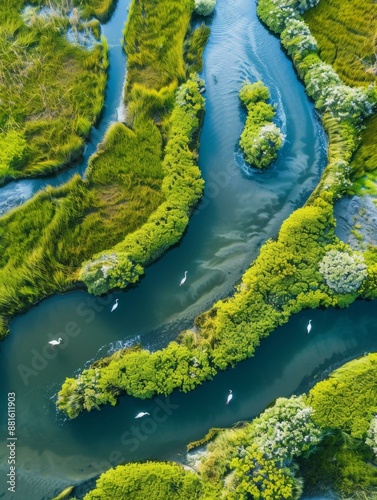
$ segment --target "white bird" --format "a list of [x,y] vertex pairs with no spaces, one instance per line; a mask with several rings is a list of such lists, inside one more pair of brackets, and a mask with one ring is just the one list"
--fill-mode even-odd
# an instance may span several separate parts
[[147,415],[151,415],[147,412],[139,412],[135,417],[135,419],[141,418]]
[[182,279],[179,286],[185,285],[183,284],[186,282],[187,276],[187,272],[189,271],[185,271],[185,275],[183,279],[182,277]]
[[118,300],[120,299],[116,299],[115,303],[114,304],[111,309],[111,313],[112,312],[118,307]]
[[232,390],[229,390],[229,394],[227,398],[226,404],[230,404],[229,403],[232,399],[233,397]]
[[309,334],[312,328],[311,321],[313,320],[309,320],[307,327],[307,334]]
[[58,344],[63,343],[63,339],[61,338],[57,339],[59,340],[52,340],[48,342],[51,346],[52,350],[53,349],[55,345],[60,345]]

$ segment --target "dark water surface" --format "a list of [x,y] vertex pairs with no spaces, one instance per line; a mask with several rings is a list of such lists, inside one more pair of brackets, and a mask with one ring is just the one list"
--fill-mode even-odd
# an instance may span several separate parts
[[[200,438],[212,426],[224,427],[257,414],[273,399],[308,387],[325,371],[353,357],[376,348],[375,303],[358,302],[346,310],[307,311],[297,315],[262,343],[255,357],[224,373],[189,394],[174,393],[171,397],[143,401],[124,396],[118,406],[83,415],[72,421],[65,420],[55,409],[56,394],[66,376],[72,376],[93,360],[123,346],[137,342],[154,349],[165,346],[184,327],[190,326],[193,318],[219,298],[228,295],[265,240],[276,235],[283,220],[296,208],[303,204],[317,183],[325,163],[325,137],[301,85],[275,37],[269,34],[256,18],[255,5],[249,0],[219,0],[211,24],[211,36],[205,52],[206,114],[201,135],[200,164],[206,183],[205,195],[180,244],[149,268],[137,287],[99,300],[81,291],[49,298],[12,322],[10,335],[0,346],[0,375],[3,387],[0,404],[1,415],[6,415],[6,392],[15,392],[17,399],[17,494],[8,494],[4,479],[8,471],[6,439],[1,442],[0,497],[33,500],[48,499],[65,487],[87,479],[118,463],[147,458],[178,458],[189,441]],[[245,117],[238,100],[239,87],[246,80],[262,79],[270,88],[273,102],[277,104],[278,123],[286,135],[286,142],[273,168],[263,173],[247,171],[237,146]],[[109,91],[115,98],[107,102],[109,122],[115,117],[122,89],[124,59],[119,51],[119,61],[113,61]],[[120,40],[127,0],[120,0],[117,8],[113,40]],[[66,342],[51,353],[46,342],[60,336]],[[138,411],[147,411],[152,415],[140,421],[133,418]],[[232,404],[226,407],[225,400],[230,388],[235,392]],[[312,333],[307,337],[305,327],[309,318],[313,321]],[[188,277],[184,287],[177,286],[187,269]],[[111,314],[110,309],[116,297],[120,306]]]

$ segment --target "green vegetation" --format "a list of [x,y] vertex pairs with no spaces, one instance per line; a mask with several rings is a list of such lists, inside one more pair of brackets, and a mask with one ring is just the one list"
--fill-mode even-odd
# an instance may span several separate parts
[[111,469],[100,476],[97,482],[95,489],[85,495],[84,500],[107,500],[110,498],[118,499],[129,498],[133,500],[144,500],[148,498],[155,500],[175,500],[187,499],[194,500],[202,497],[202,488],[200,479],[192,471],[187,471],[180,465],[173,463],[146,462],[141,464],[129,464]]
[[[176,389],[187,391],[215,375],[218,370],[223,370],[253,355],[261,340],[296,313],[305,308],[336,306],[345,307],[359,296],[372,296],[376,294],[377,268],[375,261],[370,264],[361,288],[353,286],[341,292],[329,287],[319,269],[322,259],[331,251],[353,254],[351,250],[334,236],[333,202],[349,190],[351,173],[349,163],[359,143],[360,128],[366,115],[371,114],[376,96],[372,89],[354,92],[343,84],[331,68],[324,68],[314,45],[308,41],[308,32],[301,29],[300,34],[305,40],[288,45],[299,74],[303,78],[316,105],[323,113],[323,124],[329,136],[329,163],[318,186],[305,206],[297,210],[283,223],[277,241],[267,241],[256,260],[245,274],[233,297],[220,301],[196,320],[196,332],[184,332],[164,349],[153,353],[143,350],[122,351],[114,358],[104,360],[102,367],[85,369],[77,379],[68,378],[59,394],[57,405],[73,419],[83,410],[89,410],[107,402],[115,404],[118,396],[124,392],[140,398],[151,397],[155,394],[169,394]],[[291,29],[290,22],[302,21],[299,14],[291,15],[291,0],[274,3],[270,0],[263,0],[258,5],[258,10],[267,24],[278,15],[283,39],[288,44],[287,30]],[[283,23],[281,16],[285,2],[289,8]]]
[[349,253],[336,250],[331,250],[326,253],[319,265],[319,269],[325,280],[327,285],[338,293],[348,293],[358,290],[367,275],[367,267],[361,254],[353,253],[351,256]]
[[338,428],[348,433],[353,437],[360,439],[366,436],[373,414],[377,412],[376,370],[377,364],[377,354],[374,353],[346,364],[332,373],[329,378],[317,384],[310,392],[307,399],[307,403],[314,408],[314,421],[323,427],[332,428]]
[[[203,85],[194,75],[177,90],[178,83],[186,78],[183,56],[184,24],[191,38],[196,34],[188,27],[193,5],[188,1],[175,4],[167,0],[158,5],[145,4],[150,22],[148,29],[160,31],[166,51],[156,51],[145,25],[139,35],[134,25],[140,22],[131,14],[126,32],[128,50],[138,46],[138,52],[129,58],[129,78],[127,90],[128,126],[121,123],[114,124],[108,131],[98,153],[91,158],[86,179],[74,178],[63,187],[56,189],[48,188],[23,206],[0,219],[0,331],[2,336],[6,334],[9,319],[49,294],[66,291],[76,286],[82,286],[80,271],[93,292],[101,293],[112,287],[135,281],[142,272],[142,267],[156,258],[180,237],[187,224],[190,211],[201,195],[203,183],[195,165],[198,131],[203,113],[204,101],[198,89]],[[206,37],[201,29],[201,36],[192,44],[188,38],[184,52],[191,55],[191,64],[198,64]],[[81,264],[108,249],[98,271],[93,263]],[[140,56],[148,60],[148,69],[138,73]],[[105,284],[95,275],[102,272]],[[169,29],[165,32],[162,26],[169,21]],[[17,151],[22,151],[23,144],[20,140]],[[152,56],[157,58],[155,73]],[[173,22],[178,22],[179,29],[175,30]],[[112,266],[107,275],[107,266]]]
[[87,19],[94,16],[104,22],[109,18],[116,4],[116,0],[64,0],[64,2],[61,0],[32,0],[30,3],[41,7],[46,6],[51,9],[52,8],[67,14],[74,8],[78,8],[81,12],[83,18]]
[[377,352],[348,363],[331,374],[329,378],[316,384],[307,395],[279,398],[256,418],[237,429],[216,429],[216,437],[207,445],[205,450],[187,458],[196,474],[185,472],[182,466],[158,462],[120,466],[103,474],[97,482],[97,488],[86,496],[84,500],[127,497],[138,498],[148,493],[154,498],[179,498],[211,500],[236,500],[250,498],[264,500],[293,500],[301,498],[302,494],[318,495],[336,492],[338,499],[361,498],[375,498],[377,494],[377,477],[375,456],[377,419],[373,416],[377,408],[377,396],[375,377],[377,362]]
[[219,428],[210,428],[206,435],[202,438],[199,440],[191,442],[187,445],[186,449],[189,451],[199,447],[207,443],[216,437],[219,433],[223,431],[225,429]]
[[377,476],[376,467],[371,464],[376,460],[373,451],[373,444],[370,440],[370,429],[375,425],[377,405],[376,376],[377,354],[373,353],[344,365],[331,374],[329,378],[315,385],[309,394],[305,402],[313,407],[313,421],[325,431],[325,438],[313,455],[300,463],[300,469],[303,474],[309,492],[330,488],[340,493],[342,499],[350,494],[363,493],[365,498],[372,498],[372,492],[377,493]]
[[[29,9],[29,15],[19,13],[26,2],[22,0],[0,3],[0,59],[1,63],[0,96],[2,104],[0,114],[0,139],[3,147],[0,156],[0,185],[16,178],[42,175],[56,171],[71,163],[81,155],[92,124],[96,123],[103,106],[108,64],[107,53],[107,45],[104,39],[99,43],[100,32],[94,21],[85,24],[85,31],[96,35],[97,41],[92,48],[85,48],[77,44],[70,43],[67,38],[67,30],[73,28],[74,21],[59,10],[50,15],[38,15],[38,9]],[[84,25],[77,17],[77,24]],[[89,1],[80,3],[91,5]]]
[[240,145],[244,151],[248,163],[252,166],[259,168],[266,168],[276,159],[278,150],[280,149],[283,143],[284,137],[280,130],[272,121],[275,115],[275,107],[267,103],[270,97],[268,88],[260,81],[253,84],[245,83],[238,94],[240,98],[247,110],[247,116],[245,126],[240,139]]
[[[179,240],[188,223],[188,218],[190,211],[202,194],[203,184],[198,167],[194,163],[195,155],[190,149],[194,133],[198,130],[204,105],[204,101],[199,92],[198,83],[194,80],[190,80],[180,87],[176,95],[176,105],[171,116],[169,126],[168,141],[164,150],[165,155],[162,164],[162,170],[164,177],[161,190],[165,200],[152,214],[146,223],[138,230],[130,234],[120,243],[111,249],[111,253],[101,253],[83,267],[81,278],[87,286],[90,293],[102,294],[116,287],[125,287],[130,283],[137,281],[143,272],[143,268],[157,258],[171,246]],[[150,147],[150,152],[154,157],[155,163],[159,165],[158,157],[159,149]],[[152,134],[145,135],[145,142],[150,141]],[[134,167],[131,175],[135,175]]]
[[376,81],[376,42],[377,22],[376,7],[368,0],[321,0],[316,7],[307,11],[304,15],[304,20],[308,25],[312,34],[317,40],[319,47],[319,54],[322,60],[331,65],[344,83],[351,86],[364,86]]
[[[376,7],[368,0],[361,0],[357,2],[353,0],[322,0],[317,6],[304,14],[304,19],[318,42],[320,56],[327,64],[331,64],[343,82],[347,85],[365,87],[377,81],[376,64],[376,57],[377,49],[376,42],[377,22]],[[375,139],[377,132],[377,114],[365,121],[366,128],[362,130],[360,143],[350,163],[353,185],[349,190],[350,194],[366,194],[377,195],[375,184],[377,176],[377,151],[375,145]]]
[[195,0],[195,11],[200,15],[207,16],[211,14],[214,11],[216,3],[216,0]]
[[206,451],[195,465],[203,482],[205,499],[227,498],[248,498],[249,493],[254,498],[278,500],[300,498],[302,493],[316,495],[335,491],[338,498],[360,498],[375,498],[377,487],[376,459],[373,453],[373,444],[368,442],[370,425],[377,423],[374,416],[377,406],[377,395],[375,379],[377,357],[375,353],[346,364],[331,374],[329,378],[316,384],[307,395],[288,398],[278,398],[275,404],[241,429],[227,429],[207,445]]

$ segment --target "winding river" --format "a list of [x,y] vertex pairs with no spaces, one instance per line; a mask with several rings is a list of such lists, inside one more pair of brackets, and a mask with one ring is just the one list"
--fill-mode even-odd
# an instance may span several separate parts
[[[289,60],[281,50],[279,40],[267,32],[256,17],[254,1],[249,0],[219,0],[211,24],[211,35],[205,52],[206,112],[201,136],[200,165],[206,184],[205,195],[180,243],[147,270],[139,285],[128,291],[101,298],[94,298],[81,291],[47,299],[12,322],[10,335],[0,346],[0,375],[3,387],[0,411],[6,415],[6,392],[15,392],[17,408],[17,495],[8,494],[5,480],[0,483],[0,497],[33,500],[50,499],[65,487],[88,479],[117,463],[143,459],[179,459],[187,443],[203,436],[210,427],[224,427],[256,415],[274,398],[305,390],[326,372],[347,360],[377,348],[374,303],[358,302],[346,310],[305,311],[297,315],[262,342],[255,357],[219,375],[189,394],[175,393],[168,399],[161,397],[144,401],[124,396],[119,405],[82,415],[73,421],[65,420],[55,409],[56,394],[66,376],[72,376],[93,360],[123,346],[138,342],[151,349],[163,347],[183,328],[191,325],[194,317],[218,299],[228,295],[265,240],[275,236],[284,219],[296,208],[303,204],[318,181],[326,160],[324,133]],[[248,171],[236,146],[246,117],[238,102],[238,90],[246,79],[261,79],[269,86],[273,102],[277,104],[278,123],[286,135],[286,141],[272,169],[262,173]],[[111,59],[111,76],[102,128],[115,118],[121,97],[124,59],[120,51],[118,59]],[[105,32],[111,45],[120,39],[128,0],[120,0],[111,22],[113,27]],[[4,438],[0,448],[2,478],[6,478],[8,450]],[[46,346],[48,339],[64,337],[66,342],[52,353]],[[134,414],[147,410],[151,416],[135,422]],[[232,405],[224,405],[229,387],[234,390]],[[186,269],[189,277],[184,287],[177,286]],[[112,315],[109,308],[116,297],[120,306]],[[305,326],[309,317],[314,327],[307,337]],[[3,199],[7,196],[8,187],[0,191]],[[39,181],[30,181],[30,186],[38,186]]]

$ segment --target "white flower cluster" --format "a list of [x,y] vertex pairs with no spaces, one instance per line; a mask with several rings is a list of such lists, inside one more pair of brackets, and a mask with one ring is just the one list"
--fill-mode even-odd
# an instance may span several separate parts
[[272,30],[279,33],[288,25],[290,21],[299,19],[301,14],[310,8],[315,6],[320,0],[270,0],[264,4],[266,4],[266,10],[264,13],[260,12],[264,21],[267,23]]
[[370,426],[367,432],[366,444],[372,448],[375,455],[377,458],[377,415],[374,415],[370,423]]
[[304,57],[311,52],[315,52],[318,50],[318,46],[308,27],[304,21],[297,19],[292,19],[288,26],[283,31],[281,34],[281,41],[290,56],[297,54],[297,53]]
[[355,291],[359,289],[363,281],[367,275],[367,267],[361,254],[355,253],[351,254],[337,250],[330,250],[325,255],[319,265],[319,270],[325,280],[327,285],[338,293],[347,293]]
[[215,8],[216,0],[195,0],[195,9],[198,14],[206,16],[211,14]]
[[285,136],[274,123],[269,123],[264,125],[259,129],[257,134],[252,139],[250,144],[246,137],[245,140],[241,140],[241,145],[245,150],[247,159],[251,164],[261,168],[269,166],[272,161],[276,158],[277,150],[282,146]]
[[350,87],[342,83],[339,77],[331,66],[322,62],[317,62],[308,70],[305,76],[305,83],[308,94],[315,100],[317,108],[324,112],[329,112],[333,116],[339,120],[344,119],[350,119],[355,121],[368,116],[373,113],[373,105],[368,97],[370,92],[369,89]]
[[278,398],[274,406],[265,410],[262,415],[253,422],[252,431],[253,442],[255,442],[268,459],[284,461],[290,461],[293,457],[297,457],[314,445],[320,441],[320,431],[311,420],[312,408],[305,405],[302,398],[293,396],[289,399],[283,398]]

